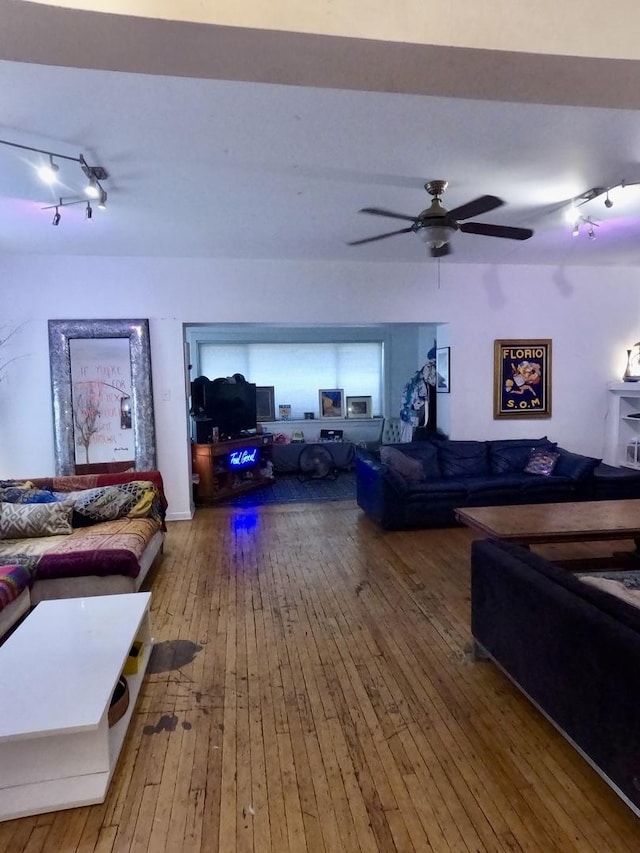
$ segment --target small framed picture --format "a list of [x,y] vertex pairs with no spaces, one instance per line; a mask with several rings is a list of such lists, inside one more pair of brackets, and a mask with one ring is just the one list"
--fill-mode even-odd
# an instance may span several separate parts
[[266,422],[275,421],[275,390],[274,386],[256,386],[256,408],[257,422]]
[[345,418],[344,389],[319,389],[319,406],[321,418]]
[[291,420],[291,404],[279,404],[279,419],[284,421],[284,420],[288,421]]
[[346,396],[346,409],[348,418],[372,418],[372,396]]
[[494,340],[494,419],[505,418],[551,418],[551,349],[552,343],[550,339],[518,339],[514,340]]
[[436,389],[438,393],[450,393],[450,347],[443,347],[436,350]]

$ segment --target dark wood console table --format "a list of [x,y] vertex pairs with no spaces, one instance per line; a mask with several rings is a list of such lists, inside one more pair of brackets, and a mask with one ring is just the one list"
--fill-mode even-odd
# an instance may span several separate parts
[[267,462],[271,459],[272,435],[257,435],[244,438],[205,444],[193,443],[191,447],[192,453],[192,469],[197,478],[196,503],[209,503],[224,499],[237,494],[273,483],[273,476],[267,475]]

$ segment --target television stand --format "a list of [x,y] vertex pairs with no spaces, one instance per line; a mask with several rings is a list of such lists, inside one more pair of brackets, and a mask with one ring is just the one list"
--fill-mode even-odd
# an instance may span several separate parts
[[268,474],[273,469],[265,464],[271,461],[272,435],[257,434],[252,436],[205,444],[192,443],[192,468],[198,479],[196,490],[196,504],[212,503],[273,483],[273,476]]

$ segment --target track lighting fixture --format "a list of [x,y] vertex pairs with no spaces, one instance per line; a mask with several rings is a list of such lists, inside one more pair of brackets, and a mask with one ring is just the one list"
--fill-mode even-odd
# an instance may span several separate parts
[[606,198],[604,202],[605,207],[609,209],[613,206],[613,203],[609,197],[609,192],[607,189]]
[[[101,182],[109,177],[107,172],[102,166],[90,166],[82,154],[76,157],[16,143],[6,140],[0,139],[0,144],[47,156],[49,161],[41,163],[36,170],[43,181],[51,185],[57,183],[60,177],[60,166],[54,160],[75,162],[79,164],[87,181],[79,192],[84,194],[84,198],[70,198],[66,200],[60,199],[58,203],[46,206],[41,209],[46,210],[56,208],[52,223],[57,226],[60,222],[61,216],[59,208],[76,203],[83,203],[87,205],[85,213],[87,219],[91,219],[93,215],[93,210],[86,198],[98,200],[98,206],[101,210],[106,208],[107,193]],[[65,175],[64,184],[69,186],[69,180]]]
[[596,234],[593,227],[599,227],[599,223],[595,221],[590,217],[577,216],[574,221],[572,232],[572,236],[578,237],[580,233],[580,226],[583,225],[587,227],[587,235],[591,241],[592,240],[596,239]]

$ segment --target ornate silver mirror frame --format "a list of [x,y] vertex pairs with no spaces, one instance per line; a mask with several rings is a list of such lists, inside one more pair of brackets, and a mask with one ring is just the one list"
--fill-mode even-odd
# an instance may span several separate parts
[[129,342],[131,377],[131,424],[134,434],[135,470],[152,470],[156,468],[155,432],[151,372],[150,345],[148,319],[132,320],[50,320],[48,324],[49,330],[49,344],[54,426],[54,446],[56,475],[61,476],[76,473],[76,460],[72,390],[70,343],[71,339],[128,338]]

